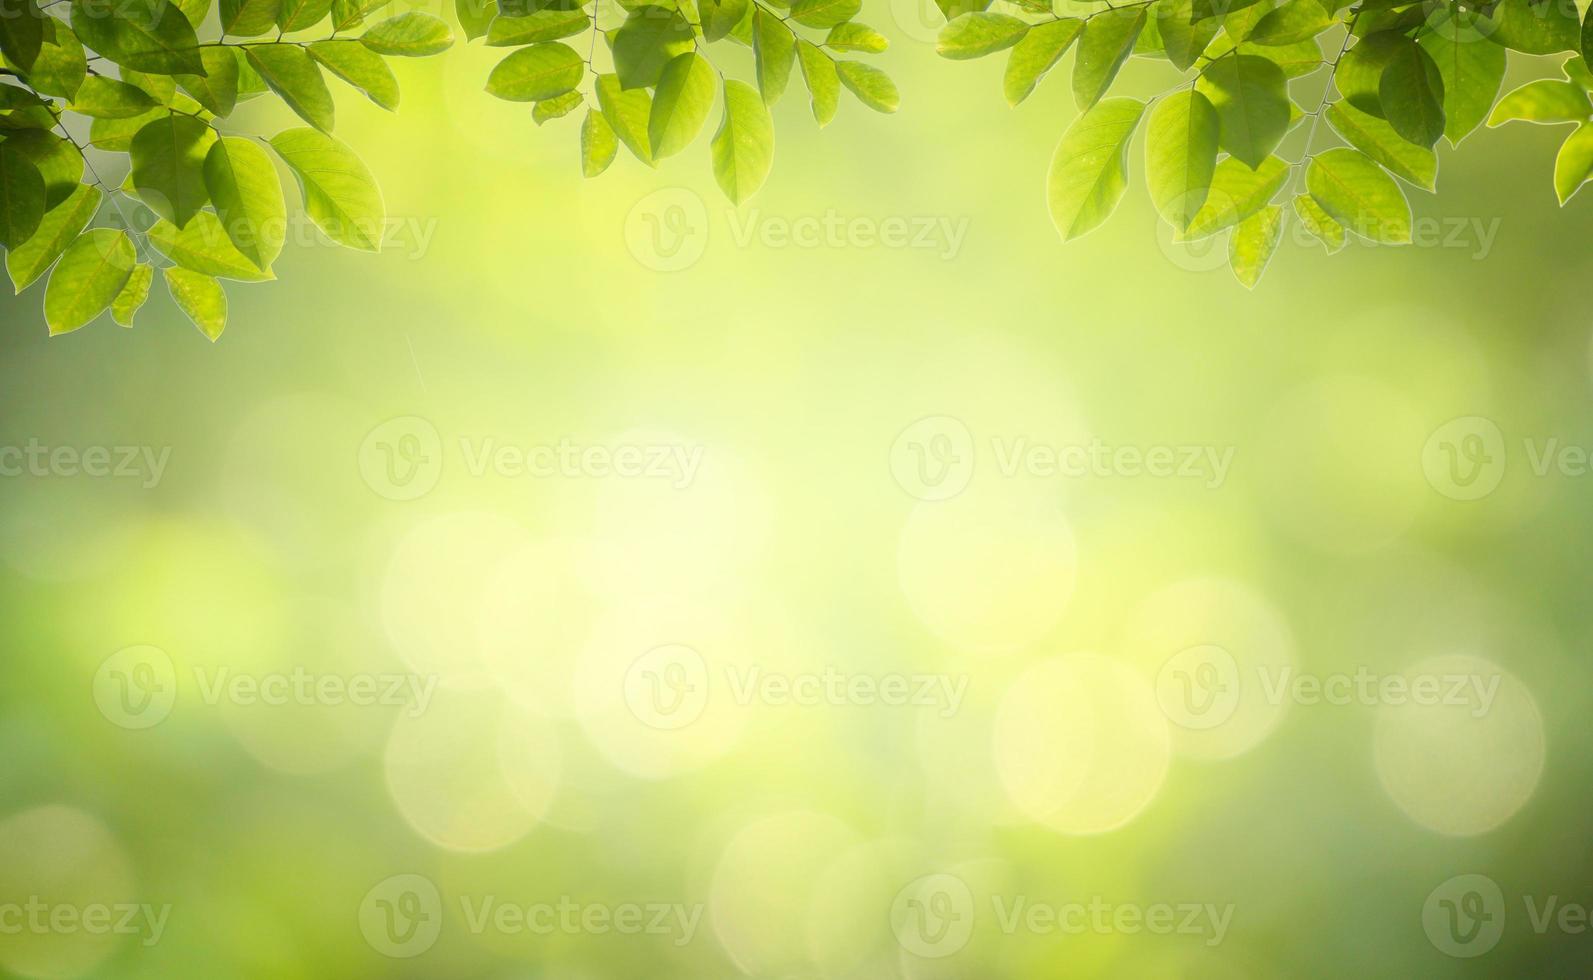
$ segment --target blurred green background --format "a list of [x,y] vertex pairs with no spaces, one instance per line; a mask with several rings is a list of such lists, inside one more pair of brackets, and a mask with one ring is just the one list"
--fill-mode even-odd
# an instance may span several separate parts
[[[0,967],[7,975],[123,977],[1380,977],[1587,976],[1590,869],[1588,470],[1592,200],[1557,208],[1549,179],[1561,128],[1488,129],[1443,155],[1439,197],[1410,192],[1437,239],[1423,248],[1283,249],[1257,292],[1238,287],[1220,259],[1170,246],[1137,182],[1108,227],[1064,248],[1044,211],[1043,181],[1053,145],[1074,113],[1062,70],[1017,112],[1000,100],[1000,60],[949,65],[932,52],[938,15],[882,0],[861,17],[888,35],[903,111],[880,118],[851,101],[821,134],[796,87],[778,107],[775,175],[750,205],[732,211],[710,179],[706,140],[652,172],[627,158],[599,181],[580,180],[574,118],[544,126],[480,90],[496,54],[478,46],[400,69],[407,103],[396,120],[344,92],[339,135],[371,163],[398,224],[379,257],[292,241],[273,284],[230,287],[232,325],[213,347],[160,294],[131,332],[105,322],[47,340],[38,289],[4,302],[2,447],[134,452],[129,476],[89,477],[63,457],[0,479],[0,608],[9,638],[0,720]],[[1414,706],[1386,693],[1335,705],[1279,681],[1359,676],[1472,676],[1495,693],[1486,706]],[[1011,464],[1016,447],[1164,449],[1197,469],[1154,477],[1122,455],[1083,471]],[[483,452],[561,445],[662,455],[665,476],[616,476],[593,455],[550,474]],[[777,685],[829,672],[859,685],[796,704]],[[313,693],[261,704],[248,686],[297,675]],[[234,124],[267,133],[292,125],[287,113],[256,104]],[[899,681],[931,703],[890,704],[870,692]],[[925,247],[890,247],[880,230],[928,228]],[[1128,87],[1159,91],[1156,69],[1136,63]],[[357,682],[404,703],[350,704]],[[808,246],[785,234],[841,228]]]

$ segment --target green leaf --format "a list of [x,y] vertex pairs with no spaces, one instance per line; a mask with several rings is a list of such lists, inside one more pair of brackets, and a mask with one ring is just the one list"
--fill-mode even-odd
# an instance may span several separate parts
[[26,74],[31,72],[44,44],[46,27],[45,17],[36,0],[0,0],[0,52],[10,64],[14,65]]
[[1414,42],[1408,40],[1398,47],[1387,64],[1379,84],[1379,100],[1387,120],[1397,133],[1408,141],[1424,147],[1431,148],[1444,133],[1445,121],[1443,108],[1444,90],[1440,70],[1426,50]]
[[1254,169],[1233,157],[1224,158],[1217,166],[1204,205],[1186,230],[1175,238],[1182,241],[1192,241],[1208,237],[1241,222],[1266,206],[1286,182],[1291,172],[1290,165],[1274,155]]
[[206,47],[200,52],[206,68],[205,76],[185,75],[177,77],[184,90],[209,111],[221,118],[231,114],[237,103],[238,91],[239,63],[235,54],[224,47]]
[[201,26],[208,16],[212,5],[212,0],[174,0],[175,5],[179,8],[185,17],[196,30]]
[[183,228],[208,201],[209,194],[204,181],[203,166],[208,152],[216,137],[211,128],[200,120],[184,115],[171,114],[150,122],[133,137],[131,145],[131,183],[141,200],[159,216]]
[[1586,91],[1593,92],[1593,75],[1584,56],[1577,55],[1569,58],[1562,64],[1562,71],[1568,79],[1574,82]]
[[84,174],[85,164],[78,150],[68,141],[43,130],[31,129],[8,133],[6,144],[26,157],[38,171],[44,180],[46,192],[46,210],[52,209],[71,196]]
[[760,7],[754,11],[753,26],[755,66],[759,89],[766,105],[774,105],[786,89],[795,59],[795,35],[783,22]]
[[1314,38],[1334,23],[1334,18],[1321,0],[1287,0],[1282,5],[1266,13],[1244,39],[1255,44],[1267,46],[1283,46]]
[[264,82],[302,119],[324,132],[331,132],[335,123],[335,105],[319,67],[306,50],[294,45],[267,45],[247,48],[247,57],[250,64]]
[[1030,29],[1030,24],[1013,16],[997,13],[975,12],[962,15],[944,26],[939,33],[936,51],[942,57],[953,60],[965,60],[979,58],[1011,47],[1019,42]]
[[603,73],[597,77],[596,89],[600,110],[612,131],[637,159],[650,166],[656,166],[650,143],[648,131],[651,113],[652,97],[645,89],[623,89],[616,75]]
[[1489,38],[1507,48],[1529,54],[1542,55],[1579,50],[1581,30],[1575,5],[1569,0],[1502,0],[1493,11],[1495,26]]
[[397,110],[400,99],[399,83],[384,59],[363,44],[354,40],[326,40],[310,44],[308,48],[311,57],[341,79],[363,92],[376,104],[388,110]]
[[1317,155],[1307,169],[1306,186],[1313,199],[1345,229],[1371,241],[1384,244],[1409,244],[1412,236],[1412,218],[1409,204],[1394,179],[1366,154],[1350,148],[1334,148]]
[[286,206],[276,171],[268,155],[252,140],[236,137],[223,137],[210,147],[203,166],[205,184],[215,206],[219,223],[235,249],[260,271],[267,273],[283,247],[286,229]]
[[1500,91],[1507,66],[1507,51],[1498,45],[1486,43],[1483,34],[1458,14],[1450,16],[1445,27],[1424,33],[1419,42],[1433,59],[1442,77],[1443,89],[1444,134],[1452,146],[1457,146],[1485,120]]
[[45,24],[45,41],[28,76],[29,85],[41,95],[72,99],[86,77],[86,58],[82,44],[74,33],[65,23],[52,18]]
[[116,64],[141,71],[164,74],[204,74],[198,38],[192,25],[180,9],[167,0],[140,0],[135,4],[122,0],[72,0],[72,28],[85,45]]
[[154,271],[153,266],[146,263],[138,263],[134,268],[128,280],[113,302],[111,308],[113,321],[126,328],[133,327],[136,314],[147,301],[152,284]]
[[838,61],[836,65],[840,80],[864,105],[881,113],[895,113],[899,107],[900,97],[896,85],[884,71],[871,65],[855,61]]
[[1144,103],[1129,98],[1111,98],[1098,103],[1075,120],[1064,134],[1055,151],[1047,179],[1048,207],[1055,226],[1065,242],[1077,238],[1101,225],[1116,208],[1126,189],[1128,144],[1145,109]]
[[730,199],[738,205],[750,198],[764,183],[772,166],[774,139],[772,122],[767,108],[759,93],[750,86],[735,80],[726,80],[724,87],[724,112],[721,123],[711,142],[713,171],[719,185]]
[[226,35],[244,38],[260,36],[276,29],[282,0],[220,0],[219,5],[222,29]]
[[859,13],[861,8],[861,0],[796,0],[791,4],[790,11],[791,18],[805,26],[817,29],[827,29],[849,21]]
[[1195,0],[1192,7],[1194,19],[1198,21],[1234,13],[1257,4],[1261,0]]
[[730,35],[737,25],[747,16],[751,0],[700,0],[699,6],[704,37],[709,41],[716,41]]
[[517,46],[573,36],[585,32],[592,24],[588,14],[581,10],[568,11],[542,10],[525,17],[497,17],[488,28],[487,41],[488,46]]
[[496,18],[498,11],[496,0],[455,0],[455,14],[469,42],[487,35],[491,22]]
[[6,257],[7,270],[18,294],[40,278],[82,232],[98,211],[103,195],[99,188],[78,183],[68,198],[45,213],[32,236],[16,247],[8,250]]
[[991,4],[991,0],[935,0],[937,6],[947,21],[953,20],[965,13],[986,10]]
[[418,11],[411,11],[380,22],[369,28],[359,40],[377,54],[389,56],[420,57],[435,55],[450,48],[453,43],[452,32],[446,23],[436,16]]
[[581,152],[583,177],[595,177],[607,170],[616,156],[618,143],[614,130],[601,112],[588,109],[581,129]]
[[390,4],[393,0],[333,0],[331,13],[334,28],[340,32],[363,24],[364,17]]
[[179,267],[169,267],[162,271],[168,290],[177,305],[205,336],[213,342],[219,339],[226,326],[228,308],[225,291],[214,277]]
[[1076,18],[1063,18],[1031,28],[1011,51],[1004,78],[1004,93],[1010,106],[1018,106],[1059,61],[1067,49],[1083,30],[1084,22]]
[[1275,0],[1263,0],[1263,2],[1230,11],[1222,17],[1225,39],[1232,44],[1245,42],[1263,19],[1276,8]]
[[656,160],[676,154],[690,145],[704,125],[713,102],[715,71],[707,60],[694,52],[688,52],[677,56],[667,65],[656,89],[649,122],[649,141]]
[[1294,199],[1293,204],[1295,212],[1304,228],[1325,246],[1330,255],[1342,249],[1346,242],[1346,233],[1343,227],[1325,211],[1321,207],[1309,194],[1301,194]]
[[96,75],[86,78],[69,108],[74,112],[96,118],[128,118],[141,115],[156,107],[158,103],[142,89],[118,80]]
[[1263,208],[1245,219],[1236,227],[1229,241],[1229,254],[1230,266],[1236,277],[1247,289],[1255,289],[1280,242],[1284,216],[1282,206],[1272,205]]
[[626,89],[651,87],[657,84],[666,65],[676,56],[693,49],[694,33],[690,23],[676,10],[652,4],[644,4],[632,10],[626,21],[614,35],[612,49],[615,72]]
[[1334,74],[1334,82],[1343,98],[1359,111],[1384,119],[1384,113],[1380,99],[1380,86],[1383,72],[1396,55],[1410,43],[1403,33],[1396,31],[1384,31],[1369,35],[1357,43],[1344,54]]
[[1196,21],[1193,15],[1193,0],[1159,0],[1155,8],[1157,29],[1163,41],[1164,51],[1169,61],[1181,71],[1189,69],[1209,46],[1220,28],[1220,22],[1214,17]]
[[1290,106],[1285,75],[1280,67],[1268,59],[1247,55],[1233,55],[1208,64],[1197,85],[1211,101],[1221,121],[1221,147],[1253,168],[1260,166],[1280,143],[1290,124]]
[[1091,17],[1086,24],[1076,57],[1073,78],[1073,90],[1076,103],[1082,111],[1094,106],[1105,94],[1129,55],[1146,21],[1145,7],[1135,7],[1103,11]]
[[90,128],[90,145],[107,152],[129,152],[133,138],[140,130],[153,121],[170,116],[169,109],[160,108],[140,116],[122,120],[94,119]]
[[345,145],[319,131],[300,128],[281,133],[270,140],[272,146],[297,177],[307,213],[319,228],[338,243],[361,250],[380,251],[385,213],[381,192],[369,171],[357,155]]
[[831,29],[825,42],[826,46],[834,50],[867,53],[881,53],[888,49],[888,41],[882,34],[870,27],[854,22],[837,25]]
[[281,0],[281,5],[277,15],[278,24],[286,34],[309,29],[328,16],[332,5],[331,0]]
[[1540,79],[1516,89],[1503,97],[1494,109],[1488,120],[1488,126],[1492,128],[1517,120],[1543,124],[1555,124],[1567,122],[1580,122],[1589,118],[1593,111],[1588,92],[1572,82],[1553,79]]
[[539,126],[548,121],[568,115],[584,103],[584,96],[578,91],[571,91],[547,100],[538,101],[533,107],[533,121]]
[[505,101],[530,102],[548,99],[572,90],[579,84],[584,75],[586,66],[581,57],[572,47],[558,42],[541,42],[511,53],[490,73],[486,92]]
[[1562,145],[1556,159],[1554,178],[1556,192],[1562,208],[1593,175],[1593,123],[1584,122]]
[[839,74],[834,60],[821,49],[805,40],[799,40],[798,45],[798,54],[805,82],[810,93],[811,108],[816,121],[821,128],[832,121],[838,109],[840,86]]
[[163,220],[152,226],[148,233],[150,243],[165,256],[182,267],[208,275],[244,282],[272,281],[276,276],[268,269],[262,271],[234,245],[218,217],[209,211],[202,211],[182,230]]
[[1586,18],[1583,23],[1580,37],[1581,71],[1584,77],[1584,87],[1593,87],[1593,78],[1588,77],[1589,66],[1593,64],[1593,7],[1590,7]]
[[16,248],[31,238],[38,229],[46,209],[46,185],[43,177],[29,158],[8,142],[0,142],[0,245],[9,250]]
[[1153,201],[1160,215],[1178,230],[1186,229],[1204,204],[1215,171],[1220,131],[1219,117],[1211,102],[1201,93],[1192,89],[1184,89],[1162,99],[1152,112],[1147,124],[1146,149],[1146,176]]
[[52,273],[46,288],[44,307],[49,333],[53,336],[73,331],[89,323],[109,308],[129,279],[136,261],[135,247],[124,232],[109,228],[98,228],[81,235],[68,247]]
[[1398,176],[1428,191],[1435,190],[1438,165],[1435,153],[1430,149],[1412,144],[1399,135],[1387,121],[1359,111],[1346,103],[1333,103],[1324,114],[1332,128],[1350,144]]

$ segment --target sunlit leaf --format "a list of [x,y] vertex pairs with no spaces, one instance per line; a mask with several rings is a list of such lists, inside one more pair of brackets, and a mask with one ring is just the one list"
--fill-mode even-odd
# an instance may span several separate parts
[[511,53],[490,74],[486,90],[490,95],[509,101],[530,102],[548,99],[574,89],[584,76],[586,66],[580,55],[568,45],[557,42],[542,42]]
[[168,267],[162,271],[169,293],[176,304],[204,335],[213,342],[219,339],[226,326],[228,307],[225,291],[214,277],[180,267]]
[[883,70],[861,62],[843,60],[836,63],[839,78],[843,85],[866,106],[882,113],[894,113],[900,106],[900,97],[896,85]]
[[1389,123],[1400,136],[1413,143],[1426,147],[1432,147],[1443,134],[1445,130],[1443,81],[1439,69],[1428,52],[1415,42],[1408,40],[1395,50],[1385,67],[1379,86],[1379,102]]
[[754,88],[736,80],[726,80],[723,92],[724,111],[720,125],[711,142],[713,172],[721,188],[734,203],[741,204],[751,197],[765,182],[772,166],[774,139],[772,121],[762,97]]
[[604,74],[598,77],[596,85],[599,106],[606,121],[615,135],[637,159],[651,166],[655,165],[648,132],[651,114],[652,96],[644,89],[623,90],[616,75]]
[[297,177],[307,213],[319,228],[335,241],[353,248],[371,251],[380,250],[385,213],[381,192],[369,171],[356,154],[343,144],[317,130],[301,128],[284,132],[269,140],[272,146]]
[[1030,25],[1021,19],[1004,14],[984,12],[975,12],[964,15],[945,25],[939,33],[936,50],[941,57],[956,60],[966,60],[982,57],[1010,47],[1019,42],[1030,29]]
[[1305,230],[1325,246],[1329,254],[1333,254],[1342,249],[1346,242],[1346,233],[1343,227],[1325,211],[1321,207],[1309,194],[1301,194],[1294,198],[1293,205],[1296,214]]
[[291,33],[309,29],[328,16],[331,10],[332,0],[281,0],[277,16],[278,24],[283,32]]
[[1583,123],[1562,145],[1557,156],[1554,174],[1555,187],[1560,204],[1564,206],[1593,175],[1593,123]]
[[1593,107],[1588,92],[1575,83],[1554,79],[1540,79],[1516,89],[1506,95],[1498,102],[1488,120],[1488,127],[1496,127],[1511,121],[1525,121],[1542,124],[1555,124],[1567,122],[1581,122],[1593,114]]
[[1292,171],[1289,165],[1274,155],[1265,160],[1260,167],[1254,168],[1232,157],[1221,159],[1214,173],[1205,203],[1182,235],[1175,235],[1175,240],[1192,241],[1208,237],[1241,222],[1266,206],[1283,186]]
[[591,27],[590,15],[581,10],[567,11],[543,10],[525,17],[496,17],[489,27],[486,41],[489,46],[516,46],[544,41],[554,40],[579,34]]
[[69,197],[44,214],[32,236],[19,245],[8,250],[6,257],[7,269],[17,293],[21,292],[40,278],[82,232],[99,209],[103,194],[99,188],[78,183]]
[[157,101],[141,88],[118,80],[96,75],[85,79],[70,106],[71,111],[95,118],[128,118],[144,114],[157,106]]
[[583,122],[581,133],[581,152],[583,176],[590,178],[600,175],[611,165],[617,153],[618,141],[613,129],[600,111],[589,109]]
[[795,36],[785,24],[762,8],[757,8],[753,16],[753,27],[755,67],[759,90],[766,105],[773,105],[778,101],[787,86],[795,58]]
[[378,54],[389,56],[422,57],[438,54],[453,46],[452,31],[447,24],[436,16],[419,11],[411,11],[382,21],[370,27],[360,38],[360,42]]
[[204,76],[186,75],[176,76],[184,90],[209,111],[223,117],[231,114],[237,102],[238,88],[239,63],[235,55],[225,47],[206,47],[200,53],[207,72]]
[[1155,8],[1157,29],[1162,39],[1165,53],[1169,61],[1181,71],[1189,69],[1211,43],[1220,29],[1220,21],[1215,18],[1195,20],[1193,14],[1193,0],[1159,0]]
[[657,85],[666,65],[676,56],[693,49],[694,33],[690,23],[677,10],[653,4],[644,4],[632,10],[625,23],[614,35],[612,50],[615,72],[624,88],[630,89]]
[[111,308],[113,320],[120,325],[127,328],[133,327],[136,315],[146,302],[150,293],[154,272],[153,266],[146,263],[139,263],[134,268],[126,283],[113,302]]
[[715,71],[706,59],[694,52],[679,55],[667,65],[655,92],[649,120],[649,140],[655,159],[662,159],[684,150],[697,136],[705,122],[713,102]]
[[1398,176],[1428,191],[1435,189],[1438,166],[1437,157],[1431,149],[1413,144],[1401,137],[1386,120],[1361,112],[1347,103],[1333,103],[1324,114],[1332,128],[1349,143]]
[[1285,77],[1281,68],[1268,59],[1246,55],[1236,55],[1220,59],[1208,65],[1200,77],[1199,88],[1211,101],[1221,121],[1221,147],[1252,167],[1258,167],[1280,143],[1289,125],[1290,113]]
[[72,28],[85,45],[116,64],[142,71],[169,74],[204,74],[204,68],[194,27],[180,9],[167,0],[138,0],[137,4],[122,0],[72,0]]
[[216,215],[208,211],[202,211],[182,230],[165,221],[158,221],[148,232],[149,242],[162,254],[182,267],[208,275],[244,282],[270,281],[276,277],[268,270],[262,271],[235,246]]
[[1443,28],[1424,33],[1419,42],[1437,64],[1443,83],[1444,136],[1456,147],[1486,119],[1500,91],[1506,70],[1507,56],[1505,49],[1495,44],[1485,43],[1485,38],[1469,21],[1453,14]]
[[825,45],[834,50],[867,53],[880,53],[888,49],[888,41],[882,34],[870,27],[853,21],[833,27],[826,38]]
[[799,40],[798,45],[798,54],[805,82],[810,92],[810,103],[815,119],[821,127],[832,121],[838,109],[840,86],[840,81],[835,61],[821,49],[805,40]]
[[171,114],[150,122],[133,137],[131,144],[131,183],[142,201],[156,214],[181,228],[210,200],[203,173],[204,160],[217,135],[207,124],[190,116]]
[[267,154],[254,141],[238,137],[222,137],[208,150],[203,169],[205,182],[222,228],[234,247],[259,270],[268,271],[282,249],[286,230],[286,206],[276,170]]
[[1054,224],[1064,241],[1078,238],[1102,224],[1116,208],[1126,189],[1128,144],[1145,109],[1144,103],[1128,98],[1112,98],[1100,102],[1076,119],[1064,134],[1054,154],[1047,180],[1048,205]]
[[1573,0],[1502,0],[1493,10],[1494,28],[1488,36],[1491,40],[1508,48],[1528,54],[1544,55],[1579,50],[1582,30]]
[[268,86],[297,114],[312,126],[330,134],[335,125],[335,105],[318,65],[304,48],[292,45],[266,45],[248,47],[247,56],[250,64]]
[[1374,242],[1385,244],[1408,244],[1412,237],[1412,219],[1409,203],[1393,178],[1366,154],[1350,148],[1334,148],[1317,155],[1307,168],[1306,186],[1313,199],[1346,230]]
[[850,20],[858,14],[861,8],[861,0],[794,0],[790,8],[790,17],[804,26],[819,29],[827,29]]
[[584,103],[584,96],[578,91],[570,91],[550,99],[537,102],[533,107],[533,120],[538,126],[555,118],[560,118],[572,112]]
[[1163,218],[1180,230],[1187,227],[1204,204],[1216,166],[1220,127],[1218,114],[1208,99],[1199,91],[1184,89],[1162,99],[1151,112],[1147,125],[1146,146],[1146,176],[1153,202]]
[[1076,55],[1073,77],[1073,91],[1076,104],[1083,110],[1094,106],[1105,94],[1132,50],[1136,39],[1147,21],[1143,6],[1104,11],[1091,17],[1086,24]]
[[54,268],[46,288],[44,306],[46,323],[52,336],[77,330],[107,310],[126,284],[136,263],[136,250],[125,232],[109,228],[99,228],[86,232],[73,241]]
[[246,38],[259,36],[275,30],[282,0],[220,0],[219,5],[222,28],[227,35]]
[[1259,45],[1272,46],[1288,45],[1312,38],[1323,32],[1334,22],[1334,18],[1321,0],[1288,0],[1264,15],[1244,39]]
[[309,44],[308,50],[312,58],[344,81],[363,92],[376,104],[389,110],[397,110],[401,98],[398,81],[384,59],[359,41],[349,40],[328,40]]
[[1263,208],[1239,223],[1229,240],[1229,256],[1230,266],[1237,279],[1248,289],[1255,289],[1280,242],[1285,212],[1281,206],[1272,205]]

